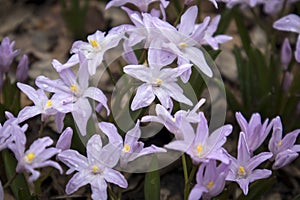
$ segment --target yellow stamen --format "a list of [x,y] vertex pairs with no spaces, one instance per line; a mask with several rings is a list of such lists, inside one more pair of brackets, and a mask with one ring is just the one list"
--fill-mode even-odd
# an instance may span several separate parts
[[143,64],[144,66],[148,66],[148,63],[146,59]]
[[52,101],[50,100],[49,99],[46,103],[46,107],[52,107]]
[[187,47],[187,43],[182,42],[182,43],[179,44],[180,49],[181,48],[183,48]]
[[70,90],[73,92],[77,92],[78,89],[76,85],[74,84],[73,83],[70,87]]
[[93,165],[92,168],[92,172],[94,173],[98,173],[99,171],[99,167],[95,165]]
[[197,147],[197,153],[200,154],[202,152],[203,148],[202,144],[199,144]]
[[238,175],[243,176],[247,175],[246,174],[246,172],[243,166],[240,166],[238,170]]
[[214,183],[215,182],[211,181],[207,184],[206,188],[209,190],[211,190],[214,185]]
[[176,122],[176,118],[174,116],[172,119],[173,122]]
[[129,152],[131,148],[128,144],[125,144],[123,148],[124,153],[125,152]]
[[33,153],[29,153],[25,156],[25,160],[27,163],[31,163],[34,158],[35,158],[35,154]]
[[98,48],[99,47],[99,43],[95,40],[90,40],[90,44],[91,44],[93,48]]
[[282,144],[282,140],[280,140],[277,144],[277,145],[279,148]]
[[164,82],[160,79],[158,77],[155,82],[156,85],[159,86]]

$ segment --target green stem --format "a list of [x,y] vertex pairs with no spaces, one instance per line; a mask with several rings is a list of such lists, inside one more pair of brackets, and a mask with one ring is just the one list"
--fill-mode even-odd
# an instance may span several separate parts
[[40,127],[38,135],[39,139],[42,135],[44,130],[45,123],[46,122],[42,121]]
[[182,156],[182,161],[184,176],[185,183],[184,194],[184,200],[187,200],[190,192],[190,184],[192,181],[194,177],[196,171],[198,167],[194,165],[193,166],[193,167],[189,175],[188,176],[187,167],[185,155],[184,153]]
[[187,167],[185,154],[183,154],[182,157],[182,164],[184,176],[185,184],[185,186],[188,182],[188,176]]
[[10,178],[11,179],[6,182],[8,183],[4,183],[6,184],[2,187],[5,189],[10,186],[10,184],[14,181],[17,176],[17,174],[15,171],[14,175]]
[[114,193],[112,190],[110,185],[108,185],[108,190],[109,196],[111,200],[118,200],[118,198]]

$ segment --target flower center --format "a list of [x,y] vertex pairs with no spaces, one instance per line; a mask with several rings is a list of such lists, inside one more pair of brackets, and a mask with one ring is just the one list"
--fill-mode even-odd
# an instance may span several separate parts
[[130,146],[131,145],[125,144],[123,148],[124,153],[125,152],[129,152],[131,148]]
[[280,140],[277,144],[278,147],[282,146],[282,140]]
[[49,100],[46,102],[46,106],[47,108],[52,107],[53,104],[51,100]]
[[94,165],[92,167],[92,171],[95,175],[96,174],[100,172],[100,168],[98,166]]
[[157,78],[155,82],[155,85],[160,86],[161,86],[161,85],[163,82],[161,79]]
[[78,87],[74,84],[73,84],[70,86],[70,90],[75,93],[78,91]]
[[98,48],[99,47],[99,43],[95,40],[90,40],[90,43],[93,48]]
[[210,190],[211,190],[214,185],[214,183],[215,182],[212,181],[208,182],[208,184],[206,186],[207,189]]
[[202,144],[199,144],[196,149],[197,149],[197,153],[198,155],[202,152],[203,148]]
[[183,48],[187,47],[187,43],[183,42],[181,42],[180,44],[179,42],[179,47],[182,48]]
[[238,170],[238,173],[239,177],[244,177],[246,174],[245,168],[242,166],[240,166]]
[[25,156],[25,162],[27,163],[31,163],[35,157],[35,154],[31,152],[29,153]]

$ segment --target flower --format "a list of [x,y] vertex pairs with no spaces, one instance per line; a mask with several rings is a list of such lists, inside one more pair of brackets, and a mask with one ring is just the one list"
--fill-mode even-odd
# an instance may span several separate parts
[[63,133],[62,132],[56,144],[56,148],[61,150],[63,151],[69,149],[70,149],[72,137],[73,136],[73,132],[72,128],[68,127],[68,129],[67,127]]
[[129,75],[144,82],[144,83],[137,88],[136,94],[132,102],[131,107],[132,110],[136,110],[143,107],[149,106],[154,100],[156,96],[165,108],[172,108],[173,106],[172,98],[177,101],[184,103],[188,105],[192,105],[192,102],[188,98],[183,95],[183,89],[178,86],[177,82],[177,77],[192,66],[190,64],[186,64],[179,66],[175,68],[161,68],[153,65],[149,63],[149,67],[144,65],[128,65],[123,68],[124,72]]
[[9,68],[12,63],[14,58],[19,54],[20,50],[13,50],[15,42],[14,41],[10,42],[10,39],[7,37],[5,37],[2,41],[0,47],[0,72],[8,72]]
[[206,118],[202,112],[200,112],[199,115],[200,120],[199,120],[196,132],[196,134],[192,133],[185,132],[184,134],[185,140],[175,140],[164,146],[167,148],[180,151],[185,152],[191,157],[194,164],[198,164],[201,162],[209,162],[210,159],[218,160],[227,164],[229,163],[228,157],[224,153],[225,149],[221,148],[226,141],[226,137],[231,133],[232,129],[232,125],[225,125],[217,129],[209,135],[209,132]]
[[26,141],[25,131],[27,130],[28,126],[27,124],[26,124],[21,127],[20,127],[18,118],[16,118],[10,113],[6,111],[5,114],[7,119],[2,126],[0,123],[0,151],[6,148],[10,148],[13,152],[15,146],[18,145],[25,145]]
[[99,123],[99,127],[108,138],[109,139],[109,143],[113,145],[117,148],[119,152],[115,154],[120,154],[120,166],[121,168],[125,168],[129,162],[133,161],[139,157],[153,153],[166,152],[166,150],[162,148],[157,147],[154,145],[149,146],[151,147],[142,148],[144,147],[144,143],[137,140],[139,139],[141,135],[141,131],[139,126],[140,122],[138,120],[134,128],[130,130],[126,133],[124,141],[120,135],[117,131],[116,127],[111,123],[105,122],[101,122]]
[[298,33],[297,43],[296,46],[295,57],[298,63],[299,61],[300,63],[300,17],[297,15],[293,14],[289,14],[289,15],[283,17],[274,22],[273,26],[274,28],[279,30],[293,32]]
[[16,78],[19,82],[23,82],[27,79],[28,75],[28,70],[29,70],[28,66],[29,64],[29,60],[27,55],[23,55],[21,59],[18,64],[16,72]]
[[108,145],[102,147],[102,143],[100,135],[93,135],[88,141],[86,149],[87,153],[87,157],[83,156],[74,150],[66,150],[58,154],[58,159],[68,166],[69,170],[65,173],[70,174],[75,171],[77,171],[69,181],[66,187],[66,193],[69,194],[73,193],[81,187],[87,184],[91,184],[92,194],[92,199],[99,200],[107,200],[107,182],[115,184],[125,189],[128,185],[127,181],[121,173],[111,168],[118,163],[119,155],[114,154],[114,149],[111,149],[112,146]]
[[241,131],[238,143],[238,152],[237,159],[228,154],[229,159],[231,160],[230,169],[230,170],[226,178],[226,180],[233,181],[237,182],[245,195],[249,194],[248,193],[248,189],[249,183],[253,182],[257,180],[269,177],[272,173],[270,170],[264,169],[254,169],[258,166],[263,162],[268,159],[272,157],[272,153],[268,152],[263,152],[259,154],[252,157],[246,141],[246,137],[244,133],[242,132]]
[[212,197],[216,196],[223,191],[223,190],[225,186],[225,179],[229,171],[229,165],[227,164],[222,163],[217,166],[217,164],[215,160],[211,160],[207,163],[205,163],[201,164],[196,175],[196,184],[189,194],[189,200],[193,200],[202,198],[203,196],[203,199],[209,199]]
[[106,109],[109,115],[109,109],[107,103],[107,99],[103,92],[99,88],[93,87],[89,87],[88,61],[82,53],[79,53],[80,64],[81,62],[77,77],[74,73],[70,68],[65,69],[60,72],[59,71],[60,79],[55,80],[51,80],[44,76],[40,76],[36,78],[36,85],[40,88],[46,91],[54,93],[59,96],[63,99],[64,109],[64,113],[71,112],[76,124],[78,127],[80,132],[83,136],[86,135],[86,129],[88,120],[92,114],[92,109],[88,99],[89,98],[101,103]]
[[160,2],[165,9],[169,3],[169,1],[163,0],[112,0],[107,4],[105,9],[107,9],[114,6],[115,7],[123,6],[124,5],[128,3],[133,4],[139,8],[141,12],[147,12],[149,4],[150,4],[154,2],[160,1]]
[[117,46],[119,42],[123,37],[123,33],[113,34],[108,33],[105,37],[105,33],[102,32],[98,30],[93,34],[88,36],[87,38],[88,42],[79,41],[75,41],[72,46],[71,51],[71,53],[79,54],[80,51],[83,55],[84,54],[87,59],[88,64],[87,65],[88,71],[90,75],[94,75],[96,72],[96,68],[102,63],[104,54],[106,51]]
[[275,160],[275,162],[272,167],[274,169],[278,169],[283,167],[287,165],[292,162],[292,161],[298,157],[298,152],[300,152],[300,145],[294,145],[298,136],[300,132],[300,129],[297,129],[291,132],[286,134],[284,138],[282,138],[282,133],[283,131],[282,124],[279,116],[274,119],[273,133],[271,138],[269,142],[269,150],[273,153],[273,157],[271,159],[272,161]]
[[46,147],[50,146],[53,142],[51,138],[49,137],[44,137],[38,139],[33,142],[27,151],[25,151],[25,145],[15,145],[12,149],[18,162],[16,169],[18,173],[26,171],[30,172],[32,174],[29,178],[29,181],[32,182],[38,179],[40,175],[39,171],[35,170],[36,168],[40,168],[48,166],[51,166],[59,170],[62,175],[62,169],[58,163],[53,161],[49,159],[60,152],[60,150],[56,148],[53,147],[47,148]]
[[253,113],[248,123],[246,120],[240,112],[236,112],[236,119],[240,127],[242,132],[245,134],[246,140],[247,145],[251,154],[263,143],[265,139],[268,135],[272,127],[272,122],[268,124],[269,120],[267,118],[262,125],[261,120],[261,118],[259,113]]
[[164,107],[159,104],[156,105],[156,112],[157,116],[150,116],[152,115],[142,117],[141,122],[157,122],[163,124],[169,131],[175,135],[175,138],[179,140],[184,139],[184,132],[187,132],[187,130],[192,130],[192,127],[187,127],[192,125],[189,124],[192,123],[196,123],[200,121],[199,115],[196,111],[204,104],[205,100],[206,99],[200,99],[200,100],[195,106],[192,110],[184,111],[186,110],[180,110],[175,113],[173,117],[168,110]]
[[282,45],[281,50],[281,60],[280,58],[282,67],[283,70],[287,70],[288,68],[289,63],[291,62],[292,56],[292,51],[288,38],[285,38],[285,39]]
[[36,90],[32,87],[26,84],[25,84],[18,82],[17,85],[20,90],[26,94],[29,99],[33,101],[34,105],[35,106],[27,106],[25,107],[19,112],[18,117],[20,123],[28,119],[40,114],[42,115],[41,117],[42,121],[46,120],[48,116],[55,115],[57,115],[59,111],[64,112],[69,112],[69,110],[64,108],[68,108],[64,105],[65,97],[66,96],[60,95],[53,95],[50,100],[42,89],[40,89]]

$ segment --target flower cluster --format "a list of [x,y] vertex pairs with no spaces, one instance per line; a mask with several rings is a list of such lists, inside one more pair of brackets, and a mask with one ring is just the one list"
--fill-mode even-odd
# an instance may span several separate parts
[[[83,186],[90,183],[92,199],[108,199],[107,189],[111,192],[111,183],[123,188],[128,188],[128,183],[124,175],[119,170],[130,171],[131,164],[146,156],[164,154],[174,151],[179,152],[185,160],[186,154],[197,171],[196,182],[190,193],[185,194],[186,199],[209,199],[220,194],[228,182],[236,182],[246,196],[249,191],[249,184],[257,180],[270,177],[273,172],[289,164],[298,157],[300,145],[295,145],[300,129],[284,134],[280,116],[262,121],[260,113],[254,113],[248,121],[239,111],[234,114],[240,128],[236,157],[224,147],[228,137],[233,133],[233,126],[228,123],[210,131],[209,123],[203,111],[198,111],[206,101],[203,97],[198,102],[190,99],[183,86],[191,80],[194,67],[203,78],[210,79],[215,75],[203,47],[208,45],[210,49],[218,50],[220,45],[232,39],[231,36],[216,33],[221,16],[206,17],[199,23],[197,6],[190,6],[193,1],[185,1],[185,9],[174,25],[167,21],[166,9],[171,2],[165,0],[133,1],[112,0],[106,5],[106,9],[122,6],[132,23],[119,25],[106,32],[97,31],[87,37],[87,41],[75,41],[70,51],[71,55],[66,64],[54,59],[52,64],[60,78],[54,80],[40,74],[35,80],[36,89],[28,84],[21,83],[28,68],[27,56],[22,58],[17,69],[17,86],[34,104],[21,109],[16,117],[6,111],[6,120],[0,127],[0,150],[9,149],[17,160],[16,173],[30,172],[29,182],[37,181],[41,174],[37,169],[48,166],[56,168],[62,175],[63,171],[59,161],[68,167],[66,174],[74,174],[67,184],[65,191],[69,196]],[[139,115],[129,130],[121,130],[112,118],[108,97],[99,88],[92,85],[91,81],[98,69],[109,70],[106,65],[106,56],[110,50],[115,48],[121,44],[123,48],[123,59],[127,63],[122,69],[123,73],[133,78],[138,84],[133,87],[135,92],[130,104],[130,111],[141,111],[155,107],[155,115]],[[51,147],[54,141],[48,136],[38,138],[26,149],[27,138],[25,134],[28,127],[26,121],[40,115],[42,126],[54,117],[57,132],[61,134],[55,146]],[[143,136],[143,128],[149,124],[160,124],[171,134],[172,140],[161,146],[145,143]],[[4,38],[0,47],[0,77],[8,71],[9,67],[19,51],[13,51],[14,42],[10,42],[8,38]],[[85,156],[70,145],[74,131],[69,127],[64,130],[64,120],[68,114],[72,116],[79,135],[87,140]],[[273,14],[279,11],[269,7],[281,5],[280,1],[241,0],[237,1],[223,0],[218,1],[210,0],[217,9],[220,2],[225,2],[229,8],[241,4],[253,7],[257,4],[263,4],[266,11],[271,9]],[[276,21],[273,26],[275,29],[300,33],[299,15],[291,14]],[[285,77],[286,81],[283,90],[287,91],[290,86],[288,67],[292,58],[292,50],[288,40],[284,41],[281,52],[281,68],[286,71]],[[98,112],[104,107],[107,115],[98,118],[93,112],[93,106],[96,102]],[[300,36],[298,36],[295,53],[295,60],[300,63]],[[271,169],[261,167],[266,162],[273,165]],[[132,4],[139,10],[131,10],[126,4]],[[94,132],[90,133],[90,122],[94,122]],[[186,180],[188,191],[193,177]],[[2,188],[0,188],[0,200],[4,198]],[[180,104],[185,105],[188,109],[178,108]],[[182,167],[186,168],[184,161]],[[295,2],[291,0],[287,4]]]

